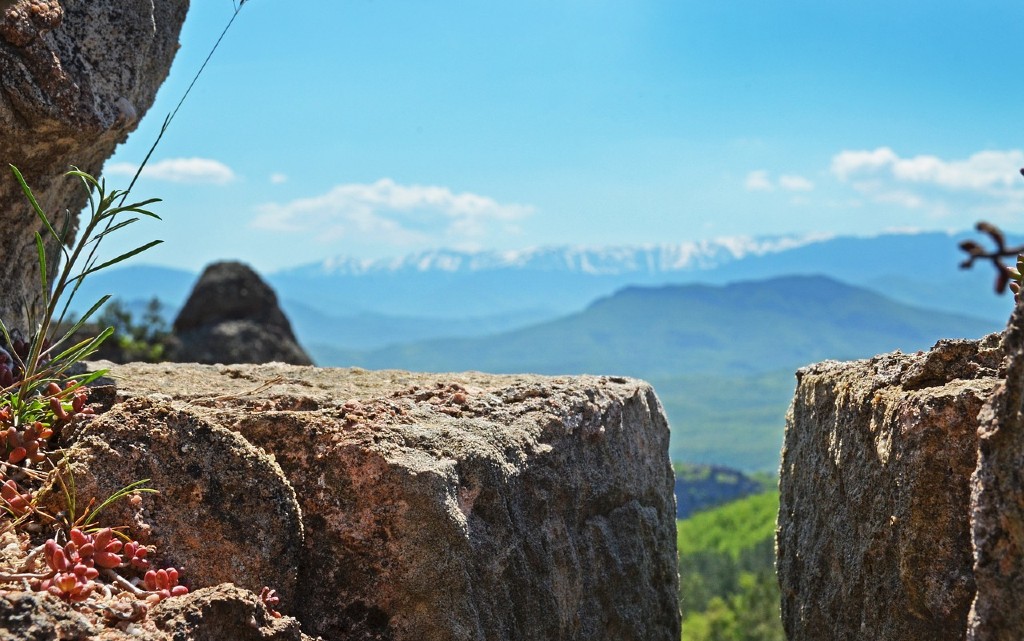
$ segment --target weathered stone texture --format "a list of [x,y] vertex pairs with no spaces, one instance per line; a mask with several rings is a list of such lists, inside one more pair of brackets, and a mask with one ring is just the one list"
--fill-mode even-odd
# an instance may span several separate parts
[[[115,406],[64,440],[73,441],[67,452],[79,506],[84,507],[91,498],[103,499],[134,482],[144,479],[160,493],[147,495],[138,506],[123,500],[106,507],[103,516],[107,523],[129,525],[129,535],[146,545],[156,545],[166,561],[190,577],[190,588],[206,587],[228,582],[258,593],[264,585],[272,585],[288,603],[297,592],[298,564],[303,542],[301,515],[293,488],[270,456],[235,433],[199,417],[196,413],[143,399]],[[65,508],[62,491],[51,494],[51,514]]]
[[675,552],[675,510],[666,421],[652,389],[640,381],[599,377],[549,378],[532,376],[436,375],[280,366],[131,365],[115,367],[119,398],[149,399],[233,430],[274,457],[295,489],[306,529],[296,596],[286,611],[297,616],[306,632],[330,639],[453,640],[605,639],[674,641],[680,637]]
[[18,0],[0,11],[0,245],[5,260],[0,261],[0,316],[10,327],[26,327],[20,302],[23,295],[31,303],[40,303],[39,280],[33,233],[42,230],[6,165],[16,164],[32,186],[41,204],[59,226],[64,212],[76,213],[86,204],[86,193],[77,179],[62,178],[71,165],[98,175],[104,162],[149,109],[178,49],[178,35],[189,5],[189,0],[155,0],[144,2],[124,2],[120,0]]
[[978,464],[971,481],[972,496],[971,511],[974,551],[974,574],[977,585],[977,592],[970,614],[967,639],[971,641],[1018,641],[1024,638],[1024,416],[1021,411],[1024,398],[1024,308],[1019,303],[1004,334],[1004,347],[1008,357],[1005,381],[982,410],[980,415]]
[[908,355],[897,353],[851,363],[825,362],[798,371],[799,385],[788,416],[780,485],[781,503],[777,535],[779,572],[784,626],[790,641],[862,640],[920,641],[963,640],[975,588],[970,522],[971,476],[977,461],[979,411],[998,384],[1002,352],[997,334],[982,341],[941,341],[931,352]]
[[298,622],[292,618],[273,618],[253,593],[229,584],[225,584],[195,591],[184,596],[165,600],[152,607],[144,617],[136,617],[129,602],[110,605],[107,611],[111,616],[100,619],[83,615],[61,600],[46,593],[22,592],[0,593],[0,641],[37,641],[50,640],[73,641],[223,641],[314,641],[300,631]]

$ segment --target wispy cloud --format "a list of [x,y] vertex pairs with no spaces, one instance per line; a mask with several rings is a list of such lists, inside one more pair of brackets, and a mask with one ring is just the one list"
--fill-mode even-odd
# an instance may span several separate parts
[[902,157],[889,147],[881,147],[871,150],[845,150],[834,156],[831,163],[831,171],[834,176],[876,203],[892,204],[909,209],[924,210],[936,216],[947,216],[953,210],[973,214],[1007,214],[1024,206],[1024,182],[1018,174],[1018,168],[1024,166],[1024,151],[1016,149],[979,151],[964,159],[946,160],[933,155]]
[[787,191],[803,192],[812,191],[814,188],[814,183],[805,177],[798,175],[781,175],[778,181],[780,188]]
[[745,181],[745,189],[749,191],[773,191],[777,189],[790,192],[805,192],[813,190],[815,186],[812,181],[802,176],[793,174],[781,175],[778,179],[773,181],[768,171],[764,170],[757,170],[749,172]]
[[[231,168],[217,160],[202,158],[172,158],[151,163],[144,167],[141,176],[147,178],[177,183],[200,184],[216,184],[220,185],[232,182],[236,177]],[[105,174],[134,175],[138,169],[138,165],[130,163],[113,163],[106,166],[104,170]]]
[[770,191],[774,190],[774,186],[768,176],[768,172],[764,170],[756,170],[750,172],[747,176],[745,182],[745,189],[749,191]]
[[418,243],[443,241],[447,244],[467,246],[490,234],[514,231],[516,222],[531,214],[533,207],[517,204],[502,204],[488,197],[468,192],[456,193],[445,187],[397,184],[391,179],[385,178],[369,184],[355,183],[338,185],[324,194],[280,204],[274,203],[261,206],[259,215],[250,223],[250,227],[284,233],[295,232],[314,232],[318,239],[325,241],[356,235],[393,245],[413,245]]
[[282,184],[288,182],[288,176],[283,173],[274,173],[269,176],[269,182],[272,184]]

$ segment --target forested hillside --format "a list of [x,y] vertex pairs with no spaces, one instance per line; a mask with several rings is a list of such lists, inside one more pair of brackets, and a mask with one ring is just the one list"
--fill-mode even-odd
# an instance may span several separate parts
[[687,641],[784,641],[779,612],[779,591],[775,576],[774,555],[774,533],[779,500],[775,490],[742,499],[679,521],[677,531],[680,580],[680,603],[683,616],[682,640]]

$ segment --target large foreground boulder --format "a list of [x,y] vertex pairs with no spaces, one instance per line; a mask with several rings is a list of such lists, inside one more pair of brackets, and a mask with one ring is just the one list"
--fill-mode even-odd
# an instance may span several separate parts
[[[675,641],[679,638],[673,476],[668,454],[669,427],[653,390],[643,382],[623,378],[413,374],[399,371],[332,370],[274,364],[225,366],[132,364],[112,367],[117,392],[97,390],[94,398],[114,408],[66,436],[111,468],[132,467],[130,474],[154,474],[154,488],[166,493],[144,519],[184,556],[192,539],[209,546],[211,567],[223,568],[250,555],[266,555],[288,578],[288,567],[298,567],[297,582],[284,586],[281,612],[298,618],[305,633],[330,640],[463,641],[594,640]],[[301,540],[270,532],[275,521],[285,527],[296,510],[301,516]],[[204,577],[201,556],[188,561],[193,586],[210,585],[224,576]],[[238,570],[249,586],[258,584],[261,562],[251,560]],[[250,471],[224,481],[206,469]],[[172,450],[146,466],[144,460],[164,443]],[[281,472],[295,494],[279,490]],[[235,541],[222,541],[234,530],[248,534]],[[195,443],[184,442],[180,435],[194,434]],[[174,510],[175,495],[185,506]]]
[[173,325],[176,344],[170,356],[172,361],[211,364],[261,363],[278,362],[299,365],[309,365],[313,362],[299,345],[288,320],[280,308],[275,292],[247,265],[237,262],[226,261],[211,264],[203,272]]

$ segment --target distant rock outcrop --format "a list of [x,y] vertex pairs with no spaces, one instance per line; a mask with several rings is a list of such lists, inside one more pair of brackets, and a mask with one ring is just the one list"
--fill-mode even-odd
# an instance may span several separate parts
[[1018,308],[1006,333],[975,341],[940,341],[930,352],[907,355],[896,353],[849,363],[826,362],[803,369],[787,422],[780,487],[781,501],[777,537],[783,620],[789,641],[849,640],[908,641],[1018,641],[1024,637],[1024,503],[1024,418],[1020,412],[1024,389],[1024,313]]
[[172,326],[177,343],[170,356],[171,361],[211,364],[261,363],[278,362],[299,365],[309,365],[313,362],[299,345],[288,320],[281,310],[275,293],[250,267],[238,262],[216,262],[205,269]]
[[[140,625],[160,628],[149,639],[300,639],[297,627],[270,622],[252,591],[207,591],[228,578],[248,589],[265,581],[282,592],[280,611],[297,619],[307,634],[353,641],[593,641],[677,641],[680,635],[673,476],[668,454],[669,428],[653,389],[642,381],[604,377],[546,377],[324,369],[278,365],[134,364],[112,366],[116,387],[98,388],[93,398],[111,409],[67,434],[79,501],[144,475],[160,493],[136,505],[126,502],[111,506],[103,517],[128,524],[131,536],[145,535],[182,569],[193,593],[161,602]],[[235,630],[247,611],[261,632],[212,634],[216,620]],[[24,611],[26,595],[0,595],[0,610]],[[81,629],[89,627],[77,614],[55,605]]]

